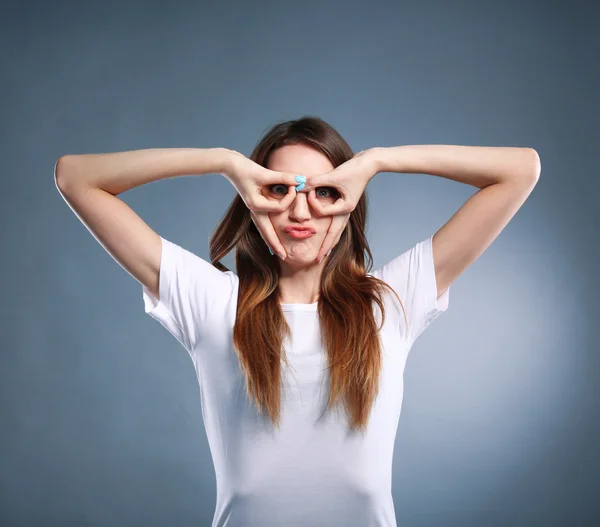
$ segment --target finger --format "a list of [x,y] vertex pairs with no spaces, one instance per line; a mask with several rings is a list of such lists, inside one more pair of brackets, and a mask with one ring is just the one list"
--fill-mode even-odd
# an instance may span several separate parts
[[294,200],[295,200],[297,191],[294,185],[288,187],[288,191],[284,198],[280,199],[278,203],[278,208],[275,210],[278,212],[282,212],[288,209],[291,205]]
[[332,172],[308,177],[303,189],[305,191],[310,191],[315,190],[321,187],[335,188],[343,199],[346,197],[347,193],[344,187],[341,183],[340,177]]
[[329,253],[337,241],[341,237],[341,233],[345,225],[342,216],[335,216],[332,220],[332,222],[318,252],[317,257],[317,262],[320,263]]
[[326,254],[327,255],[332,248],[339,239],[346,223],[345,216],[334,216],[327,233],[321,245],[321,247],[317,255],[317,262],[320,263]]
[[286,259],[287,254],[276,233],[269,217],[267,213],[255,213],[253,217],[254,221],[266,244],[283,259]]
[[319,175],[307,177],[306,183],[304,184],[303,191],[307,192],[312,191],[320,187],[332,187],[336,188],[336,185],[334,181],[330,181],[324,176]]
[[329,251],[324,256],[328,256],[332,249],[337,245],[347,226],[349,221],[350,214],[346,214],[342,216],[342,227],[339,229],[338,234],[333,243],[329,249]]
[[334,246],[338,243],[341,237],[349,222],[350,214],[351,213],[349,213],[345,215],[344,218],[343,226],[338,236],[334,242]]
[[261,184],[263,185],[283,184],[287,186],[296,186],[300,184],[296,180],[296,176],[300,174],[296,174],[285,172],[281,172],[268,170],[261,178]]
[[[295,198],[296,188],[299,184],[295,179],[295,175],[287,173],[268,171],[260,180],[261,188],[254,197],[253,202],[249,207],[252,210],[266,212],[282,212],[288,209]],[[288,186],[288,191],[284,198],[280,200],[274,200],[267,197],[261,192],[262,188],[275,184],[284,184]]]
[[254,211],[250,211],[251,217],[252,220],[261,237],[266,245],[270,248],[269,244],[267,243],[265,234],[263,232],[256,215]]
[[317,199],[314,190],[311,190],[308,195],[308,200],[310,204],[318,214],[320,216],[329,216],[343,214],[351,212],[352,208],[342,198],[338,198],[333,204],[324,204]]
[[323,210],[323,206],[321,202],[316,198],[316,195],[315,190],[310,190],[307,195],[307,199],[312,208],[316,211],[319,216],[323,216],[326,215],[325,211]]
[[264,212],[282,212],[288,209],[296,197],[297,192],[294,186],[289,186],[287,194],[281,200],[270,200],[261,194],[254,208],[255,211]]
[[263,241],[268,248],[268,249],[272,251],[272,249],[271,245],[267,240],[267,235],[263,232],[263,228],[262,223],[259,219],[257,215],[252,210],[251,212],[251,216],[252,220],[256,227]]
[[281,212],[287,209],[295,197],[296,191],[294,187],[289,187],[286,196],[280,200],[276,199],[269,199],[262,194],[258,194],[254,197],[253,202],[248,204],[248,208],[252,211],[259,212]]

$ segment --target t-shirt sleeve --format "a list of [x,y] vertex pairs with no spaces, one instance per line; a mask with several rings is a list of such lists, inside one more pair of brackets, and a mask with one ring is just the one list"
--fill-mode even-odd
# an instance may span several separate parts
[[400,311],[400,323],[404,330],[404,335],[410,348],[424,330],[443,312],[447,310],[449,303],[449,287],[438,299],[432,245],[434,239],[432,235],[390,261],[373,274],[387,283],[395,290],[402,302],[406,313],[407,324],[405,327],[404,314]]
[[[225,302],[230,298],[233,287],[233,273],[220,271],[209,262],[176,244],[161,237],[161,256],[159,280],[159,294],[160,300],[153,296],[149,289],[143,285],[143,298],[145,312],[162,324],[191,354],[207,328],[209,316],[225,306]],[[221,322],[225,314],[221,313]]]

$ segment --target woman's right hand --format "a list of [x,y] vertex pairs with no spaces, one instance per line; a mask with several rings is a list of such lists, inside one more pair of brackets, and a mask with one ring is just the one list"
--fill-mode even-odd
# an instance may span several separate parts
[[[295,198],[297,181],[294,174],[283,172],[273,171],[262,166],[236,151],[229,149],[229,157],[225,168],[222,173],[234,186],[249,210],[253,221],[266,244],[284,260],[287,255],[278,237],[270,220],[268,212],[283,212],[289,207]],[[288,193],[281,199],[270,199],[263,192],[268,193],[268,187],[277,184],[282,184],[288,187]]]

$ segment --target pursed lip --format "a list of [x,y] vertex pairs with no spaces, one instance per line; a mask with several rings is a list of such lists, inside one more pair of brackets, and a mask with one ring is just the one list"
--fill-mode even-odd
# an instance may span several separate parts
[[301,232],[306,231],[310,232],[314,234],[316,233],[315,229],[311,227],[303,227],[297,226],[291,225],[293,226],[289,226],[284,229],[284,232],[288,233],[291,231],[299,231]]

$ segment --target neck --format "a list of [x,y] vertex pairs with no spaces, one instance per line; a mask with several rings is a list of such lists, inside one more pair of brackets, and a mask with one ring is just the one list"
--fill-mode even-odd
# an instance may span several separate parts
[[279,286],[279,298],[281,303],[292,304],[296,303],[301,304],[311,304],[318,301],[320,289],[321,277],[323,269],[324,261],[320,264],[297,266],[288,264],[284,261],[280,262]]

